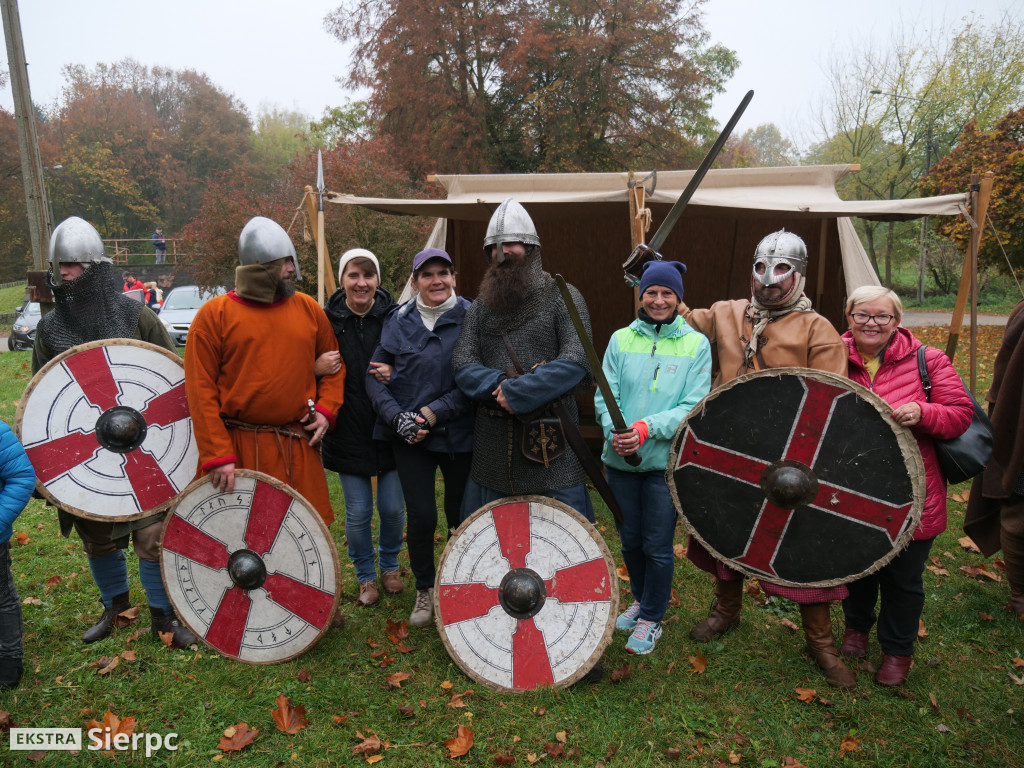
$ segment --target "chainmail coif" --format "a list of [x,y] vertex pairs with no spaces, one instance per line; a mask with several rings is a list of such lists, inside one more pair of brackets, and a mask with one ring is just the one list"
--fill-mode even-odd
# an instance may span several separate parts
[[55,303],[54,310],[40,319],[36,330],[51,353],[57,354],[79,344],[103,339],[118,338],[135,338],[143,304],[117,292],[114,284],[111,263],[93,263],[78,277],[72,280],[56,282],[52,270],[48,270],[47,279],[53,293]]

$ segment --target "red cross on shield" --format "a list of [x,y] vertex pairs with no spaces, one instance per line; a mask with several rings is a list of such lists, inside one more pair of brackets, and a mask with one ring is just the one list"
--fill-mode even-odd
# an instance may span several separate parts
[[808,369],[786,368],[754,373],[737,379],[716,390],[693,409],[673,439],[666,481],[685,526],[713,555],[739,571],[770,582],[799,587],[830,586],[851,581],[885,564],[908,543],[919,521],[924,497],[924,466],[913,434],[892,422],[888,405],[868,390],[844,378]]

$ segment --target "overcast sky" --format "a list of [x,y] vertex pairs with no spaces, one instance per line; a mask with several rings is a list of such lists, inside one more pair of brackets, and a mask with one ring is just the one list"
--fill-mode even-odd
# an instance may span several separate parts
[[[33,100],[40,105],[53,105],[63,85],[62,67],[67,64],[95,65],[132,57],[144,65],[197,70],[242,101],[254,116],[263,106],[295,109],[318,118],[325,108],[357,96],[342,89],[335,79],[350,67],[349,50],[324,30],[323,18],[340,3],[336,0],[179,0],[158,3],[151,0],[20,0],[20,15]],[[1012,0],[850,0],[710,0],[705,7],[705,25],[714,40],[736,51],[742,64],[714,106],[714,115],[723,125],[748,89],[756,92],[736,132],[771,121],[799,144],[811,138],[804,133],[825,93],[824,71],[831,51],[871,40],[883,45],[900,24],[931,28],[954,23],[972,10],[994,24],[1005,9],[1014,7]],[[11,110],[10,86],[0,89],[0,104]]]

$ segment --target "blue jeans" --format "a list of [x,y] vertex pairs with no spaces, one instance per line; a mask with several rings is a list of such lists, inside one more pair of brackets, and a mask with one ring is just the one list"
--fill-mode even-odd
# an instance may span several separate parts
[[10,541],[0,543],[0,658],[21,659],[23,654],[22,638],[23,632],[21,604],[17,593],[11,568]]
[[666,481],[664,470],[641,472],[624,472],[605,465],[607,482],[622,510],[624,519],[622,524],[617,523],[623,559],[629,573],[631,590],[635,600],[640,603],[639,618],[660,623],[663,619],[669,602],[674,571],[673,545],[676,523],[676,513]]
[[[371,526],[374,503],[370,476],[339,474],[345,503],[345,527],[348,545],[348,554],[356,569],[356,575],[360,583],[376,580],[377,574],[374,563],[375,555]],[[404,500],[397,470],[393,470],[378,476],[377,495],[377,506],[379,519],[378,548],[379,567],[381,572],[399,570],[397,556],[401,549],[404,531]]]

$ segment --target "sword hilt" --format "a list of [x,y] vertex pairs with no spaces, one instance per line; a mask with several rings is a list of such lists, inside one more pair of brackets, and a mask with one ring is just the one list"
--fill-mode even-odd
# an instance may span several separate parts
[[[642,459],[638,453],[635,453],[622,457],[630,466],[636,467],[640,465],[642,461]],[[612,429],[613,434],[626,434],[634,430],[631,426],[623,429]]]
[[631,287],[635,287],[639,285],[641,276],[645,265],[651,261],[663,259],[662,255],[645,244],[640,243],[633,251],[622,266],[624,273],[624,279],[627,285]]

